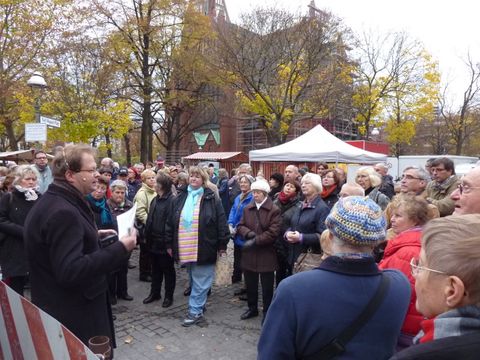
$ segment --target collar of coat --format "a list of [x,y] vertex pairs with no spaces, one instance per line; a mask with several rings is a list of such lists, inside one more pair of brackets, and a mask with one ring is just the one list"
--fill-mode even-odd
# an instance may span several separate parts
[[318,268],[319,269],[332,272],[356,276],[372,276],[380,274],[380,272],[375,261],[373,257],[359,258],[351,259],[353,258],[343,258],[335,256],[329,256],[322,262]]
[[[260,208],[263,208],[269,211],[272,209],[273,205],[273,203],[272,201],[268,196],[265,202],[262,204]],[[246,206],[246,208],[250,210],[254,209],[255,210],[257,209],[256,205],[254,201],[251,202],[251,203]]]

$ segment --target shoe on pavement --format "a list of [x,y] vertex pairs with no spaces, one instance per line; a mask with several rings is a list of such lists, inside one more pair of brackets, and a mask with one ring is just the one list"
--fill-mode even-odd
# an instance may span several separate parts
[[120,299],[128,301],[132,301],[133,299],[134,298],[127,293],[126,293],[124,294],[118,296],[116,296]]
[[240,289],[239,289],[234,292],[234,296],[239,296],[245,294],[246,294],[247,291],[246,288],[242,288]]
[[191,288],[190,286],[186,288],[183,294],[185,296],[190,296],[191,292]]
[[143,304],[148,304],[161,299],[161,295],[159,294],[154,294],[150,293],[148,297],[143,300]]
[[241,320],[244,320],[249,319],[255,317],[257,317],[259,313],[258,314],[258,310],[254,309],[249,309],[241,315]]
[[191,315],[193,314],[188,313],[187,317],[183,320],[182,325],[182,326],[187,327],[197,324],[202,321],[203,321],[203,314]]
[[152,282],[152,278],[151,275],[150,275],[143,274],[139,276],[139,280],[143,282]]
[[171,306],[173,304],[173,300],[172,298],[168,298],[166,297],[163,302],[162,305],[163,308],[167,308]]

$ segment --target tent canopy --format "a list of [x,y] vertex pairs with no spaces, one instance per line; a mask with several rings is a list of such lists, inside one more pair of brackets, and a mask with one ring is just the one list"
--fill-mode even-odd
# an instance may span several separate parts
[[334,136],[319,124],[306,133],[286,143],[269,148],[258,150],[254,150],[249,152],[250,161],[300,161],[317,162],[321,161],[330,162],[359,163],[373,163],[387,161],[387,155],[366,151],[350,145]]

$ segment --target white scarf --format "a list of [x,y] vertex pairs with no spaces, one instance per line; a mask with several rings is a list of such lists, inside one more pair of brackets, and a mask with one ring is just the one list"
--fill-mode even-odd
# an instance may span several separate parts
[[26,201],[34,201],[38,199],[38,195],[35,190],[37,189],[35,188],[24,188],[19,185],[15,185],[15,189],[24,194]]

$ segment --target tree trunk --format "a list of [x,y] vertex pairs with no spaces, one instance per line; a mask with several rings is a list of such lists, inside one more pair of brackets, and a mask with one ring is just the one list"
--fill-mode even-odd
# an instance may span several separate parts
[[14,124],[10,121],[6,121],[4,124],[5,129],[9,142],[9,147],[11,151],[17,151],[18,149],[17,139],[16,139],[14,130],[13,125]]
[[125,150],[126,154],[126,163],[128,167],[132,166],[131,157],[130,140],[129,133],[128,133],[124,135]]

